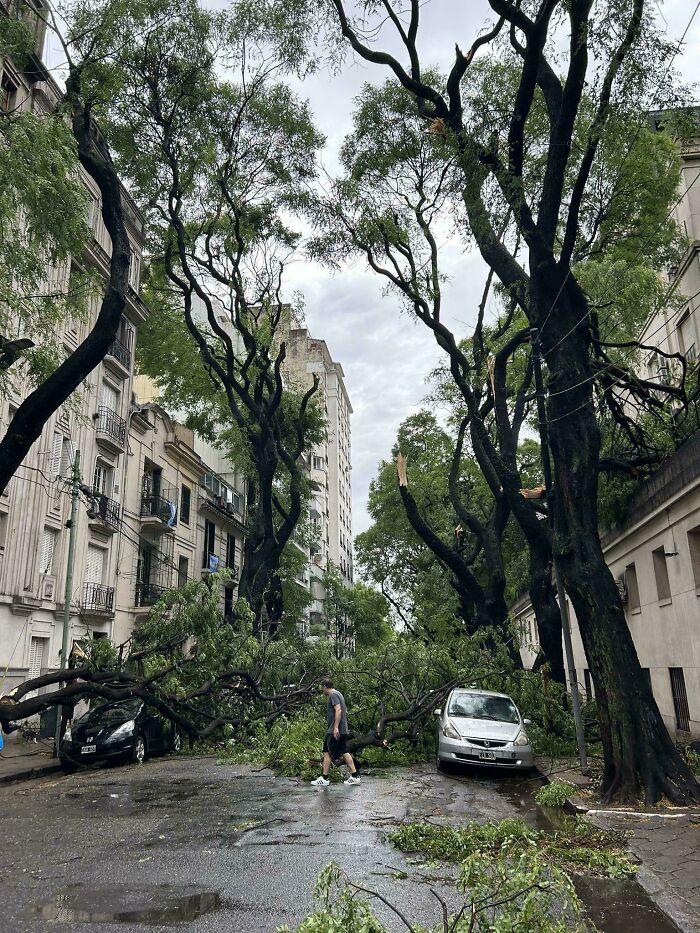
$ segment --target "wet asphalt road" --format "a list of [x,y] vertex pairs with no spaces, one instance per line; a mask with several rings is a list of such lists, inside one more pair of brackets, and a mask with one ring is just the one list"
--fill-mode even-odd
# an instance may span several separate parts
[[[271,933],[281,924],[295,925],[312,907],[312,889],[319,871],[334,858],[353,879],[399,902],[407,915],[420,922],[437,924],[436,902],[426,886],[411,882],[427,869],[410,864],[384,837],[401,820],[427,818],[457,823],[515,816],[537,820],[530,795],[533,785],[516,776],[442,776],[429,766],[396,771],[384,778],[367,776],[359,787],[337,785],[321,789],[240,766],[218,766],[214,758],[180,758],[154,760],[143,765],[92,770],[73,776],[16,785],[0,789],[2,819],[0,932],[11,933],[70,930],[75,933],[154,933],[159,930]],[[453,888],[439,888],[448,901],[455,904]],[[391,929],[401,929],[400,922],[385,916]],[[398,871],[407,871],[408,881],[391,877]]]

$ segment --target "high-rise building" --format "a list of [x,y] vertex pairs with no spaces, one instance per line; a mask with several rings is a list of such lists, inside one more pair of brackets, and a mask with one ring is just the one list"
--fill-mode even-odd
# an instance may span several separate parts
[[329,561],[338,568],[344,582],[348,585],[353,583],[351,418],[352,408],[346,388],[343,369],[340,363],[334,361],[325,340],[313,338],[307,328],[292,325],[285,335],[287,349],[285,369],[289,382],[306,391],[312,384],[314,375],[318,377],[320,398],[327,423],[326,441],[307,453],[309,476],[313,484],[313,493],[309,511],[312,529],[311,558],[311,589],[312,601],[309,621],[311,634],[321,634],[320,627],[326,625],[325,594],[321,581]]

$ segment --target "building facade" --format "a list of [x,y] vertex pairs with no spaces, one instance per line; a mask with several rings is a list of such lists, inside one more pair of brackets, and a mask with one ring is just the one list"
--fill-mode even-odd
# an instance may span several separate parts
[[[118,565],[130,418],[132,414],[133,364],[137,329],[148,314],[138,292],[144,235],[142,218],[126,191],[122,191],[132,257],[127,301],[119,332],[103,362],[92,372],[81,389],[50,418],[38,440],[0,498],[0,660],[4,673],[1,691],[6,692],[22,680],[60,665],[68,543],[69,489],[76,452],[80,452],[80,472],[84,490],[78,514],[73,584],[70,600],[70,642],[88,634],[112,638],[115,613],[115,579]],[[32,111],[40,116],[53,110],[62,94],[41,62],[44,33],[44,21],[27,13],[35,31],[36,49],[22,72],[6,59],[1,63],[2,107],[8,112]],[[68,293],[74,275],[88,271],[102,281],[108,278],[111,244],[102,219],[99,192],[91,178],[80,173],[88,195],[87,221],[92,235],[83,253],[46,272],[46,282],[55,293]],[[68,354],[75,350],[93,326],[100,307],[100,295],[90,297],[86,315],[64,321],[51,336],[51,342]],[[0,424],[6,428],[31,386],[16,366],[9,393],[0,402]]]
[[351,414],[352,408],[347,391],[341,364],[333,360],[325,341],[312,337],[308,329],[291,325],[285,337],[287,351],[285,370],[289,382],[305,391],[312,385],[314,376],[319,379],[319,394],[327,424],[327,439],[307,454],[307,467],[313,490],[309,511],[311,529],[310,562],[310,584],[312,600],[309,619],[309,632],[313,637],[330,635],[337,640],[344,638],[343,632],[326,632],[325,594],[321,579],[330,562],[337,567],[345,584],[352,585],[353,580]]

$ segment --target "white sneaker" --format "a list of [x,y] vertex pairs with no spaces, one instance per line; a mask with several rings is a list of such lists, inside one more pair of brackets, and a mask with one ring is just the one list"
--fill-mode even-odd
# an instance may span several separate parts
[[330,781],[326,778],[320,775],[318,778],[310,782],[312,786],[330,786]]
[[350,775],[344,782],[344,784],[349,785],[359,785],[361,782],[360,777],[356,774],[354,775]]

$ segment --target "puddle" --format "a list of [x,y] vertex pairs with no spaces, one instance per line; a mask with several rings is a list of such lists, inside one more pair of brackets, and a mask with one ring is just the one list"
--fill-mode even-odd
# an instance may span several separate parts
[[584,905],[585,911],[590,920],[604,933],[678,933],[678,928],[655,905],[646,892],[635,880],[613,880],[591,877],[575,877],[574,882],[576,890]]
[[220,905],[220,895],[216,892],[206,892],[163,886],[142,890],[123,888],[89,890],[76,886],[55,896],[47,902],[30,909],[29,916],[55,922],[171,924],[194,920],[202,914],[216,910]]

